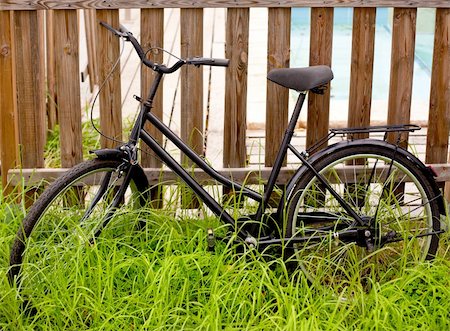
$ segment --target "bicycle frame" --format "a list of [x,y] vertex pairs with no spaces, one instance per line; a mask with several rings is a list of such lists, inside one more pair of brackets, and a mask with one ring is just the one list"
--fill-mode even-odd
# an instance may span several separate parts
[[[144,128],[147,120],[157,129],[194,163],[219,183],[228,188],[238,191],[259,203],[257,211],[252,220],[258,223],[262,220],[269,199],[273,191],[284,160],[289,149],[299,158],[302,163],[315,173],[319,179],[355,221],[360,225],[364,225],[364,221],[360,217],[333,189],[329,184],[297,150],[290,144],[307,92],[301,92],[298,99],[284,136],[267,183],[263,195],[240,184],[220,174],[199,156],[179,137],[156,116],[151,111],[154,97],[165,73],[157,72],[147,98],[143,103],[137,120],[131,132],[129,143],[134,147],[140,139],[175,173],[184,181],[205,204],[214,213],[222,220],[236,229],[236,221],[174,158],[162,147],[158,143]],[[254,225],[250,231],[239,230],[238,234],[244,238],[253,237],[258,225]]]

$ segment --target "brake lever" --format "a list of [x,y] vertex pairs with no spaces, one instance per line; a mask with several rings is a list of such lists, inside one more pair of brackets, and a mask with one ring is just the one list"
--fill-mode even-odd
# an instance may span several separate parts
[[126,36],[127,35],[133,35],[133,33],[128,30],[124,25],[120,24],[120,32]]

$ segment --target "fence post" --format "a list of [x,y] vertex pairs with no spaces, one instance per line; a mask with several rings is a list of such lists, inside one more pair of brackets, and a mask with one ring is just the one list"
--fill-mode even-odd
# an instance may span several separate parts
[[7,176],[9,169],[13,168],[19,164],[18,143],[17,110],[16,105],[15,65],[14,46],[13,13],[10,11],[0,11],[0,87],[1,85],[0,94],[0,149],[1,153],[0,157],[1,165],[1,171],[3,194],[7,194],[11,192],[11,188],[7,186]]
[[47,112],[47,126],[49,130],[53,130],[58,121],[57,106],[57,98],[55,76],[55,63],[56,59],[55,54],[55,29],[57,34],[60,27],[55,28],[54,19],[54,11],[49,9],[46,13],[46,61],[47,69],[46,67],[47,99],[46,106]]
[[[310,50],[310,65],[326,65],[331,66],[332,50],[333,22],[334,8],[311,8],[311,27]],[[326,92],[322,95],[309,93],[308,98],[307,132],[306,141],[306,148],[310,147],[323,137],[328,133],[329,125],[330,88],[330,86],[328,82]]]
[[[184,66],[181,70],[181,137],[197,154],[201,154],[203,149],[203,72],[202,67],[198,68],[194,66]],[[191,9],[186,9],[182,8],[180,14],[181,38],[181,57],[186,58],[203,55],[203,8]],[[186,193],[183,199],[183,206],[189,208],[194,208],[198,207],[198,201]],[[191,164],[185,155],[182,155],[182,164],[188,166]]]
[[[436,18],[431,82],[430,99],[430,103],[426,150],[426,163],[448,163],[448,144],[450,113],[450,9],[436,9]],[[450,188],[448,183],[445,188],[445,195],[448,200],[450,197]]]
[[[226,70],[225,87],[224,133],[223,152],[223,166],[232,168],[237,167],[245,167],[247,158],[246,141],[247,88],[249,28],[249,8],[230,8],[227,10],[226,27],[226,34],[225,57],[230,60],[229,66]],[[223,193],[227,199],[231,190],[224,188]]]
[[66,168],[71,167],[82,161],[82,142],[81,119],[80,85],[78,25],[78,15],[76,10],[56,10],[53,15],[54,25],[54,34],[55,70],[56,94],[61,96],[58,101],[58,116],[60,127],[61,165]]
[[[164,9],[141,9],[141,41],[142,47],[146,50],[155,47],[163,48],[164,44]],[[142,146],[141,163],[143,167],[156,168],[162,168],[162,163],[158,158],[154,157],[150,149],[144,143]],[[142,98],[146,98],[153,79],[153,71],[144,66],[141,66],[141,94]],[[157,94],[153,102],[152,112],[161,119],[163,118],[163,84],[160,84]],[[152,207],[157,208],[162,208],[162,186],[156,186],[151,192]],[[157,130],[148,123],[145,129],[162,145],[163,139],[162,133]],[[163,63],[163,52],[156,49],[149,52],[150,59],[156,63]]]
[[45,61],[43,25],[43,12],[39,11],[14,11],[15,40],[17,101],[19,132],[19,136],[21,148],[22,167],[27,168],[40,168],[44,167],[44,160],[43,153],[46,137],[45,112]]
[[[370,125],[370,118],[372,95],[373,67],[374,57],[375,26],[376,8],[354,8],[353,15],[353,28],[352,43],[351,66],[349,101],[348,126],[353,127],[361,127]],[[369,134],[360,134],[357,138],[367,138]]]
[[224,167],[245,167],[246,163],[246,122],[247,100],[248,47],[249,29],[249,8],[231,8],[227,10],[226,29],[226,40],[225,57],[230,60],[229,66],[226,70],[225,91],[224,136],[224,140],[223,163]]
[[[96,20],[95,24],[96,28],[97,52],[98,77],[100,85],[104,83],[100,96],[100,128],[102,132],[106,137],[118,140],[122,140],[121,92],[120,71],[120,49],[119,38],[105,28],[100,25],[100,21],[104,21],[119,30],[119,10],[96,10]],[[101,136],[101,146],[104,148],[115,148],[119,143]],[[108,79],[108,75],[118,60],[116,67]]]
[[[265,166],[271,167],[274,163],[282,139],[288,124],[289,90],[269,81],[267,83],[266,110],[266,126],[265,149]],[[290,48],[291,8],[269,8],[268,23],[268,36],[267,71],[277,68],[285,68],[289,67],[290,59]],[[287,162],[285,158],[284,164]]]
[[[414,61],[416,18],[417,8],[394,8],[392,40],[391,68],[388,107],[388,117],[387,121],[388,125],[401,124],[410,123],[410,118],[412,87]],[[401,134],[400,141],[401,146],[407,147],[408,135],[406,132]],[[396,133],[387,136],[390,142],[395,143],[398,137]]]
[[96,57],[97,49],[96,38],[95,40],[96,32],[96,9],[86,9],[82,12],[84,13],[86,42],[87,53],[88,59],[88,73],[89,77],[90,91],[92,92],[94,91],[94,87],[98,82],[97,58]]

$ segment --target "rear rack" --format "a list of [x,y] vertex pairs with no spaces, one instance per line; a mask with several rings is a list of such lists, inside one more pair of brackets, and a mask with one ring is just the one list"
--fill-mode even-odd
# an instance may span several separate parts
[[373,132],[405,132],[403,131],[413,132],[421,129],[421,127],[417,125],[409,124],[403,125],[389,125],[374,126],[354,128],[332,129],[330,129],[330,134],[336,135],[341,134],[345,135],[346,134],[370,133]]
[[[403,125],[388,125],[372,126],[364,127],[348,128],[336,129],[334,128],[330,129],[328,135],[324,137],[317,142],[307,150],[307,154],[312,154],[321,148],[321,146],[332,138],[337,135],[348,136],[350,141],[355,139],[354,134],[355,136],[356,134],[371,133],[378,133],[382,132],[385,133],[384,140],[386,140],[387,133],[394,132],[412,132],[420,130],[421,128],[420,126],[412,124],[405,124]],[[360,140],[361,138],[355,138]]]

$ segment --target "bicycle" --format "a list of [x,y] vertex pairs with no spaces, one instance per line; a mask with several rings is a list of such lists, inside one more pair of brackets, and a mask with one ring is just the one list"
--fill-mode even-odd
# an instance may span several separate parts
[[[24,219],[13,244],[10,259],[9,280],[32,292],[36,277],[57,268],[65,268],[62,257],[81,247],[94,243],[114,219],[133,209],[144,207],[150,198],[148,180],[139,163],[138,142],[142,142],[192,189],[200,199],[230,230],[245,246],[262,252],[273,246],[280,247],[285,259],[298,264],[310,282],[319,281],[329,284],[341,282],[347,277],[346,273],[356,265],[361,278],[369,274],[384,277],[395,269],[433,258],[437,252],[441,229],[440,218],[445,215],[444,199],[435,181],[433,171],[400,145],[399,140],[394,145],[386,141],[387,135],[411,132],[421,128],[413,125],[379,126],[359,128],[332,129],[329,135],[307,150],[300,153],[291,143],[302,106],[308,92],[323,93],[324,86],[333,79],[333,73],[328,66],[276,69],[268,73],[268,80],[300,93],[273,167],[262,194],[217,172],[151,112],[153,99],[164,75],[173,73],[185,65],[228,67],[229,60],[197,57],[179,60],[170,67],[150,61],[134,35],[123,27],[118,30],[103,22],[103,26],[119,37],[132,44],[143,64],[155,72],[154,80],[146,100],[138,99],[142,105],[127,142],[116,148],[94,150],[95,158],[78,164],[52,183],[35,202]],[[257,212],[236,219],[197,182],[143,127],[148,121],[200,168],[220,184],[258,203]],[[288,150],[302,163],[285,187],[275,210],[268,204]],[[368,135],[375,132],[384,133],[384,140],[356,139],[359,134]],[[348,138],[320,150],[321,145],[337,135]],[[215,234],[209,229],[207,237],[209,247],[214,246]]]

